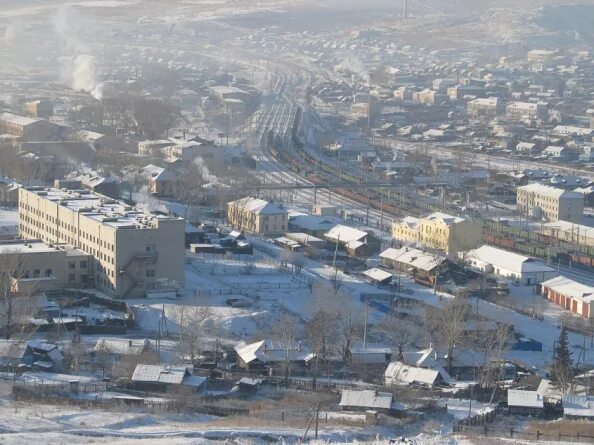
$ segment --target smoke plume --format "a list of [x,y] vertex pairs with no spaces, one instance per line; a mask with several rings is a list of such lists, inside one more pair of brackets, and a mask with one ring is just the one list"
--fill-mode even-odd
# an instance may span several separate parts
[[74,17],[72,10],[62,5],[58,10],[53,21],[55,32],[59,37],[65,50],[69,53],[69,56],[63,59],[62,72],[65,81],[69,82],[73,90],[86,92],[96,99],[101,100],[103,96],[103,84],[98,78],[96,66],[96,59],[91,53],[91,49],[82,40],[80,36],[82,31],[81,27],[83,22],[80,17]]
[[345,72],[355,74],[361,77],[365,82],[370,83],[370,74],[361,60],[361,59],[354,55],[349,55],[339,64],[334,67],[334,72]]

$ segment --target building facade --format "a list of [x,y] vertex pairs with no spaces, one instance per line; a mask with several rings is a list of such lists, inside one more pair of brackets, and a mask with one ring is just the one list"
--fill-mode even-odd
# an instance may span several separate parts
[[183,219],[141,212],[128,205],[110,198],[83,190],[62,190],[53,188],[32,187],[19,189],[19,231],[21,238],[39,239],[51,245],[68,244],[92,256],[88,285],[99,289],[112,296],[121,298],[145,296],[148,292],[160,289],[175,290],[184,287],[184,263],[185,259],[184,236],[185,223]]
[[584,318],[589,319],[594,318],[592,311],[594,308],[594,287],[583,285],[563,276],[559,276],[542,283],[540,287],[540,292],[542,296],[562,307]]
[[227,206],[227,223],[234,228],[243,231],[250,233],[264,235],[285,233],[288,229],[288,211],[279,205],[257,198],[246,197],[235,201],[229,202]]
[[578,222],[582,219],[584,207],[584,195],[580,193],[568,191],[540,184],[529,184],[517,188],[517,208],[520,213],[539,219],[543,219],[547,221],[556,221],[561,220],[573,222]]
[[437,212],[420,219],[408,217],[399,222],[393,223],[392,230],[392,239],[409,244],[419,244],[429,248],[439,250],[451,255],[456,255],[458,252],[470,249],[479,245],[482,240],[482,227],[480,223],[438,212]]

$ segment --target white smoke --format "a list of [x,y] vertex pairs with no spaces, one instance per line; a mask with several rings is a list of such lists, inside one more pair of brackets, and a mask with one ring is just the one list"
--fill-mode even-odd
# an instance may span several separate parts
[[156,212],[169,213],[169,209],[160,201],[152,196],[151,195],[148,186],[144,184],[140,189],[134,196],[136,203],[136,209],[147,212]]
[[368,71],[363,63],[360,58],[354,55],[349,55],[339,64],[334,67],[334,72],[343,72],[355,74],[361,77],[365,82],[370,83],[370,76]]
[[16,44],[24,37],[26,31],[25,26],[22,19],[18,18],[11,22],[6,25],[4,33],[4,43],[8,46]]
[[97,100],[101,100],[103,95],[103,83],[97,80],[95,57],[87,54],[80,54],[73,59],[72,66],[72,74],[71,85],[73,90],[87,92]]
[[91,55],[91,50],[87,45],[83,43],[80,37],[82,22],[82,18],[74,16],[72,10],[63,5],[58,9],[53,21],[55,32],[59,37],[65,49],[70,55],[63,59],[62,73],[65,80],[70,83],[73,90],[87,92],[97,100],[101,100],[103,96],[103,83],[98,79],[95,56]]
[[218,178],[214,175],[213,175],[205,164],[202,158],[200,157],[196,157],[193,162],[198,168],[200,172],[203,179],[208,183],[214,184],[218,183]]

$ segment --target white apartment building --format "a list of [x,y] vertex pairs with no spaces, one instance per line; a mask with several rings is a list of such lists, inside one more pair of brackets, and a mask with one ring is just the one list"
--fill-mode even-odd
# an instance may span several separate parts
[[490,116],[494,117],[505,112],[505,105],[502,99],[495,97],[491,97],[489,98],[479,98],[471,100],[467,103],[467,113],[473,117],[482,116]]
[[548,116],[548,107],[546,103],[538,102],[540,103],[522,102],[510,102],[506,108],[506,114],[508,118],[517,119],[536,119],[545,120]]
[[584,195],[578,192],[568,191],[541,184],[534,183],[523,186],[517,188],[517,208],[520,213],[539,219],[543,219],[549,221],[556,221],[561,220],[575,222],[580,222],[583,216],[584,202]]
[[19,189],[19,233],[21,238],[42,240],[50,245],[68,244],[92,256],[87,284],[115,297],[141,297],[154,290],[172,290],[184,287],[184,262],[185,258],[184,237],[185,221],[180,218],[151,214],[139,211],[122,202],[84,190],[73,190],[37,187]]

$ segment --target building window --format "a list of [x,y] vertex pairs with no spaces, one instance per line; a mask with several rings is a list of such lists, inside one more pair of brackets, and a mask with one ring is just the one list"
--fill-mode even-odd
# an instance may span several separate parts
[[51,277],[52,275],[52,269],[49,269],[49,268],[45,270],[45,276],[47,277]]
[[146,272],[146,277],[155,277],[155,270],[153,269],[147,269]]
[[82,269],[86,269],[87,267],[87,261],[85,260],[81,261],[80,262],[80,268]]
[[74,283],[76,281],[75,274],[69,274],[69,280],[68,278],[69,283]]
[[75,263],[74,261],[70,261],[69,264],[69,269],[75,269]]
[[38,269],[34,269],[33,273],[33,277],[35,278],[39,278],[40,276],[40,270]]

